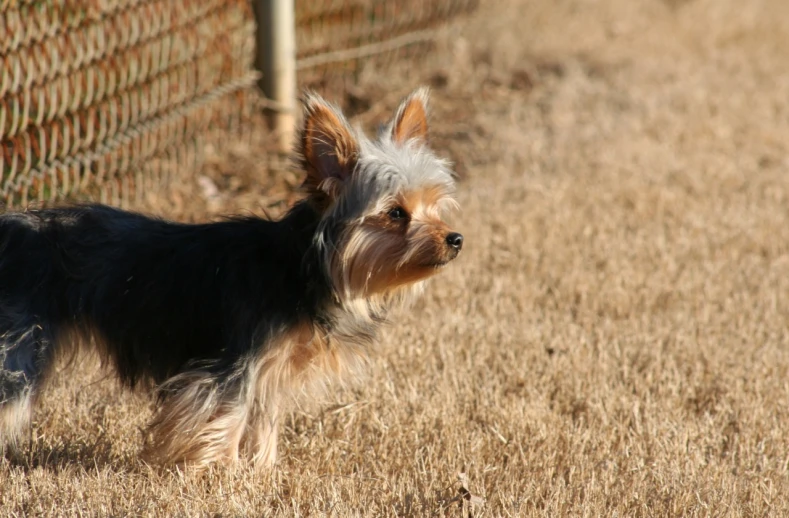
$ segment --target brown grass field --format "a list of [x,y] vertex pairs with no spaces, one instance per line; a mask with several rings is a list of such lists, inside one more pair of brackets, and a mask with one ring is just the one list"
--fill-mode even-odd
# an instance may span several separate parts
[[[109,377],[84,362],[76,375],[60,372],[35,415],[31,444],[0,459],[0,515],[164,516],[788,516],[789,507],[789,3],[784,0],[496,0],[442,36],[436,53],[422,64],[383,75],[374,69],[363,75],[357,89],[373,100],[358,120],[372,124],[421,80],[434,84],[433,126],[437,150],[456,159],[464,176],[456,227],[466,235],[465,253],[432,284],[425,298],[400,316],[385,333],[365,381],[331,392],[326,401],[294,410],[285,423],[279,466],[269,475],[218,468],[202,474],[156,469],[138,461],[143,426],[152,409],[148,397],[123,393]],[[269,178],[250,146],[240,144],[213,156],[203,172],[218,186],[219,196],[207,202],[196,185],[181,185],[151,203],[155,212],[182,219],[207,219],[219,212],[277,210],[296,177]]]

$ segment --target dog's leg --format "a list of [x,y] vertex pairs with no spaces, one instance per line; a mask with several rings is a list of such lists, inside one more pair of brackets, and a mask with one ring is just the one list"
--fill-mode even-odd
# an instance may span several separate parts
[[276,405],[269,403],[269,405],[257,404],[249,420],[246,439],[249,458],[256,469],[263,470],[273,467],[277,459],[278,425],[280,410]]
[[33,404],[38,393],[44,377],[49,369],[52,356],[52,339],[42,326],[32,320],[14,319],[11,324],[8,317],[14,313],[8,310],[0,322],[0,447],[7,442],[16,442],[25,428],[29,427]]
[[[187,465],[200,468],[215,462],[234,463],[243,451],[257,468],[261,470],[272,467],[276,461],[279,408],[271,403],[262,405],[250,391],[251,387],[238,379],[227,381],[223,384],[209,375],[190,374],[192,381],[167,396],[149,428],[151,438],[144,453],[145,458],[158,463],[173,465]],[[182,375],[180,381],[187,375]]]
[[239,378],[220,379],[210,373],[197,371],[183,374],[167,382],[162,388],[164,400],[149,428],[151,438],[144,453],[145,457],[155,462],[165,464],[204,467],[213,462],[232,462],[237,460],[248,417],[243,384]]
[[152,461],[160,463],[204,467],[213,462],[235,462],[243,452],[259,471],[272,467],[276,460],[279,416],[282,408],[286,382],[290,374],[287,356],[271,352],[240,364],[234,372],[219,375],[198,371],[181,374],[168,381],[162,386],[163,403],[149,429],[151,439],[146,447],[145,456]]

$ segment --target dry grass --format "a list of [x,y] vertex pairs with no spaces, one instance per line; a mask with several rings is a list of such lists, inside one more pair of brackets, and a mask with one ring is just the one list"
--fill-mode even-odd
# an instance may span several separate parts
[[[157,470],[138,463],[139,428],[150,413],[147,398],[123,394],[93,369],[59,377],[36,416],[32,446],[0,459],[0,507],[3,515],[458,515],[471,504],[458,496],[462,486],[487,500],[474,514],[532,516],[776,516],[789,514],[789,74],[785,62],[789,35],[789,4],[783,0],[604,1],[508,0],[489,8],[446,40],[429,72],[435,84],[437,142],[460,160],[467,174],[459,196],[464,210],[457,223],[468,239],[463,256],[431,288],[427,297],[386,332],[367,383],[335,393],[325,405],[297,411],[286,421],[281,462],[271,477],[218,469],[202,475]],[[239,148],[207,170],[225,196],[209,203],[177,190],[157,208],[182,219],[201,218],[223,209],[274,207],[265,174],[257,172],[254,154]],[[410,88],[413,75],[382,77],[371,72],[360,85],[388,107]],[[225,172],[239,171],[233,185]]]

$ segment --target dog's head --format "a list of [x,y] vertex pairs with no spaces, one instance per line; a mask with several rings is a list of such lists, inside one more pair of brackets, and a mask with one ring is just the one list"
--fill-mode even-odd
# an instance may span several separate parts
[[307,95],[304,101],[305,113],[298,145],[306,178],[304,183],[310,202],[321,215],[321,225],[315,242],[323,252],[326,270],[338,295],[345,299],[356,299],[388,294],[417,284],[433,275],[458,255],[463,245],[463,236],[451,229],[444,219],[447,210],[457,207],[454,198],[455,181],[449,164],[432,153],[427,147],[427,89],[419,89],[402,101],[391,120],[381,130],[375,139],[370,139],[352,127],[338,109],[314,94]]

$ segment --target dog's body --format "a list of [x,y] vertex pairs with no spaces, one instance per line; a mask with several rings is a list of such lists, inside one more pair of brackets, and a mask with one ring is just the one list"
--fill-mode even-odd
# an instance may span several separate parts
[[[0,299],[0,326],[7,342],[14,342],[18,350],[27,349],[23,341],[35,344],[40,356],[18,364],[29,380],[42,373],[38,365],[47,363],[51,348],[40,345],[59,342],[59,336],[77,331],[95,333],[98,343],[110,342],[116,345],[106,350],[123,381],[132,386],[143,379],[161,383],[183,370],[188,363],[201,361],[220,362],[208,368],[218,372],[226,369],[254,343],[269,343],[278,329],[291,327],[299,320],[314,321],[329,294],[326,283],[312,285],[300,267],[311,259],[315,264],[303,268],[321,272],[317,257],[307,257],[318,216],[304,203],[278,223],[253,218],[200,225],[181,225],[101,206],[38,211],[4,216],[0,221],[0,269],[3,281]],[[0,378],[0,395],[13,396],[15,392],[9,378]]]
[[390,307],[420,290],[424,281],[459,253],[463,236],[449,231],[439,216],[445,205],[452,205],[453,180],[447,165],[426,149],[426,93],[420,90],[407,99],[375,142],[354,131],[336,109],[313,95],[307,98],[304,126],[299,145],[308,196],[278,222],[249,217],[198,225],[172,223],[102,206],[87,206],[0,215],[0,444],[29,418],[31,406],[56,358],[78,346],[92,345],[130,387],[142,383],[157,386],[160,404],[150,430],[149,456],[159,462],[204,465],[217,460],[236,460],[243,452],[259,466],[270,466],[276,459],[277,420],[289,394],[326,378],[352,371],[363,359]]

